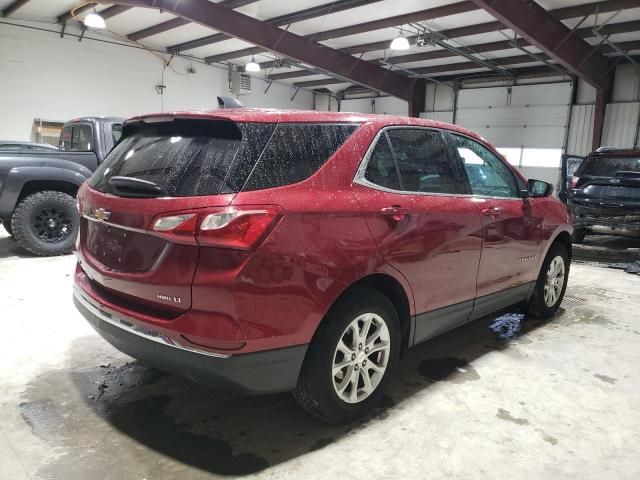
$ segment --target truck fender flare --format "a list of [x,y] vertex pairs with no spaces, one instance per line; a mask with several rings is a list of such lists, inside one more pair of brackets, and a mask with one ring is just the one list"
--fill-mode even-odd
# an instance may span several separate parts
[[6,218],[11,216],[17,204],[21,192],[25,184],[32,181],[43,181],[64,182],[72,184],[79,187],[91,176],[92,172],[84,166],[75,164],[73,169],[61,168],[48,166],[44,167],[40,166],[35,166],[14,167],[8,173],[1,187],[0,196],[0,217]]

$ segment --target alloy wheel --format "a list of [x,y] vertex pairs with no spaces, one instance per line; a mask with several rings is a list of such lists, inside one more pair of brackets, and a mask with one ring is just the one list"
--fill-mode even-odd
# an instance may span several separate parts
[[558,255],[550,262],[546,277],[544,289],[544,299],[546,307],[553,307],[560,297],[565,279],[565,264],[562,256]]
[[389,361],[391,344],[389,330],[383,318],[375,313],[365,313],[354,319],[346,328],[340,338],[333,357],[332,376],[334,389],[339,398],[347,403],[358,403],[370,396],[375,390],[383,378]]

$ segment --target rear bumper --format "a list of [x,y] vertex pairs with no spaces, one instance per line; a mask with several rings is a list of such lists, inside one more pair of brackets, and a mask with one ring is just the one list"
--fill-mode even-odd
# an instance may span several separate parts
[[585,228],[595,226],[601,226],[615,229],[636,230],[640,230],[640,209],[634,206],[626,207],[621,206],[617,208],[607,207],[600,207],[593,205],[588,206],[569,200],[569,208],[571,212],[571,216],[574,227],[581,228]]
[[308,345],[301,345],[252,353],[230,355],[197,349],[190,345],[181,344],[158,331],[142,327],[138,324],[104,310],[98,305],[76,285],[74,289],[74,302],[76,307],[99,334],[120,351],[139,360],[145,364],[199,383],[203,383],[228,392],[251,395],[272,393],[292,390],[295,386]]

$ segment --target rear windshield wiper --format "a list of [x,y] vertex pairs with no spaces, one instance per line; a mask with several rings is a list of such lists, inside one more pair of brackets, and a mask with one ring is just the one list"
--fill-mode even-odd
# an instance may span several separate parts
[[153,182],[133,177],[117,176],[113,176],[108,181],[109,184],[115,188],[117,192],[127,196],[146,197],[156,197],[164,194],[163,189]]

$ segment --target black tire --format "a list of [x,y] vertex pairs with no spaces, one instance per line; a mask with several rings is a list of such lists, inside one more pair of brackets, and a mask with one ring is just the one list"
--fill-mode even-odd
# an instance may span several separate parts
[[587,228],[575,228],[573,233],[572,236],[572,242],[578,244],[582,243],[583,242],[587,232]]
[[2,225],[6,231],[9,235],[9,236],[13,237],[13,232],[11,226],[11,220],[9,219],[2,219],[1,222]]
[[[343,297],[331,310],[322,322],[309,346],[293,396],[302,408],[326,422],[334,424],[345,423],[367,415],[382,399],[384,392],[397,365],[401,347],[401,330],[397,312],[392,303],[386,296],[376,290],[365,288],[360,288]],[[349,324],[359,316],[368,313],[373,313],[382,318],[388,329],[390,349],[386,368],[378,384],[369,396],[356,403],[349,403],[341,399],[335,389],[332,371],[335,352],[338,344]],[[357,381],[359,384],[363,380],[359,375]]]
[[[543,264],[532,295],[527,304],[527,310],[529,314],[535,317],[544,319],[552,317],[558,309],[563,299],[567,287],[570,264],[566,247],[560,243],[554,243],[549,250]],[[563,284],[559,294],[553,303],[549,306],[545,301],[545,287],[547,280],[547,273],[552,262],[557,256],[563,260],[564,268]]]
[[[79,216],[76,210],[74,197],[65,193],[54,191],[44,191],[31,194],[23,199],[14,212],[11,223],[16,241],[24,248],[36,255],[43,256],[50,256],[67,254],[72,251],[79,227]],[[43,227],[41,222],[49,221],[46,219],[53,219],[54,227]]]

